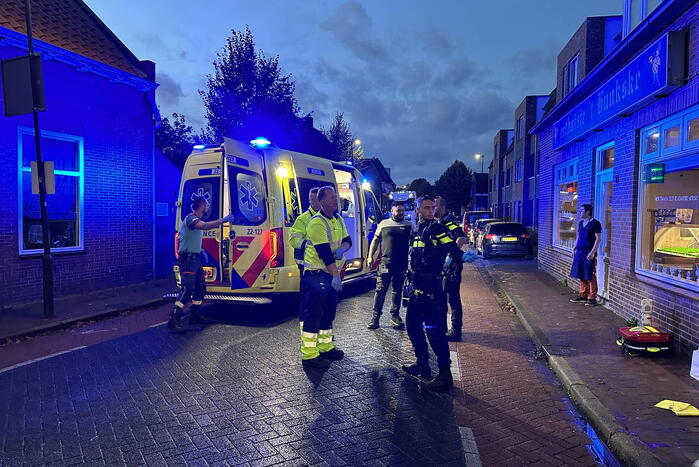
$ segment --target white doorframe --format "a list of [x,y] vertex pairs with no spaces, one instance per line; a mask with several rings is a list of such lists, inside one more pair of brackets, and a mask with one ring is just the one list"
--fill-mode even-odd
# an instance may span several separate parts
[[596,172],[594,217],[599,221],[602,227],[602,239],[598,251],[598,256],[596,268],[598,287],[598,295],[605,299],[609,300],[609,281],[611,254],[612,226],[613,219],[612,214],[613,180],[614,176],[613,165],[605,170],[602,158],[603,158],[606,150],[613,149],[614,144],[613,142],[596,149]]

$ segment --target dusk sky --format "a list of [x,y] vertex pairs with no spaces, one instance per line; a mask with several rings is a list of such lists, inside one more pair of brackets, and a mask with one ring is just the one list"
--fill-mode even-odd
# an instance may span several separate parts
[[513,111],[525,95],[548,94],[555,86],[555,56],[587,16],[621,14],[623,0],[450,0],[423,1],[407,0],[339,1],[317,0],[268,0],[264,1],[216,0],[197,2],[178,0],[85,0],[88,5],[139,58],[155,61],[159,88],[157,97],[163,116],[181,112],[196,129],[205,125],[203,105],[197,91],[205,86],[205,75],[213,71],[212,62],[232,29],[241,30],[248,24],[258,45],[267,55],[279,55],[284,73],[291,73],[296,83],[296,96],[303,112],[313,112],[316,127],[328,126],[335,112],[344,112],[355,135],[363,140],[366,157],[380,157],[399,185],[421,176],[433,181],[457,158],[480,172],[480,162],[474,161],[473,153],[486,154],[486,166],[492,156],[492,139],[498,129],[513,127]]

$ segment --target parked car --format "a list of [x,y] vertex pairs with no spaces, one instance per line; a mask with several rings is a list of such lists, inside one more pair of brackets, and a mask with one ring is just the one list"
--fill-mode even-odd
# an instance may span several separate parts
[[486,219],[494,217],[490,211],[466,211],[463,216],[462,227],[464,232],[466,236],[470,236],[470,231],[473,223],[481,219]]
[[510,255],[529,256],[533,254],[532,240],[531,235],[521,223],[515,222],[494,222],[486,225],[484,229],[478,237],[478,251],[486,258],[498,255]]
[[474,222],[468,236],[470,244],[472,244],[474,247],[481,232],[488,223],[497,222],[501,222],[502,219],[493,218],[480,219]]

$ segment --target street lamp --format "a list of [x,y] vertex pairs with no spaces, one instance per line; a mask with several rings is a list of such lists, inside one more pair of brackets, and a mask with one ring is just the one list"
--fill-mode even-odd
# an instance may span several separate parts
[[482,155],[477,153],[477,154],[474,155],[475,159],[478,160],[480,159],[481,161],[481,173],[485,172],[484,171],[484,159]]

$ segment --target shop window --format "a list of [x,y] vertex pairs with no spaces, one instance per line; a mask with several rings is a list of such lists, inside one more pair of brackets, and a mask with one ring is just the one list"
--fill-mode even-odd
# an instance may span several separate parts
[[572,250],[575,244],[577,232],[578,194],[577,168],[577,158],[559,165],[554,172],[555,176],[554,197],[555,202],[554,206],[553,239],[553,244],[559,247]]
[[[48,194],[46,199],[49,224],[49,234],[52,251],[81,251],[83,247],[83,138],[42,130],[41,144],[42,160],[54,162],[55,194]],[[33,254],[43,252],[43,234],[40,210],[39,195],[32,192],[31,162],[36,161],[34,130],[20,127],[18,136],[19,156],[19,254]]]
[[697,279],[699,267],[699,194],[696,189],[699,185],[699,162],[694,154],[682,157],[668,158],[658,162],[645,163],[641,167],[641,177],[639,203],[639,235],[637,241],[637,271],[647,273],[682,286],[699,290]]

